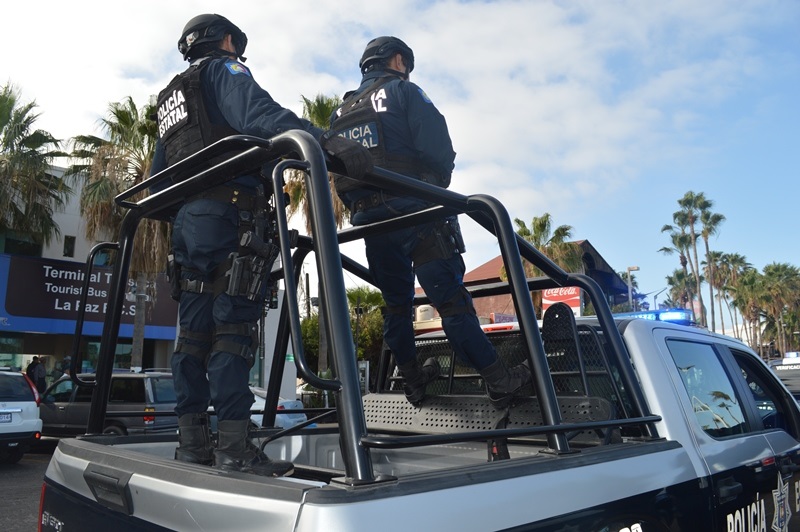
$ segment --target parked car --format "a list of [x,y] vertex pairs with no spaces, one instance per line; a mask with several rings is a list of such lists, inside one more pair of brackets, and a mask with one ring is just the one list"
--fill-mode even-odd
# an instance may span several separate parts
[[[250,410],[257,413],[251,414],[251,420],[257,427],[261,427],[262,413],[264,409],[266,400],[266,390],[259,387],[250,387],[256,400]],[[276,415],[276,426],[283,428],[289,428],[308,420],[306,414],[298,413],[279,414]],[[304,407],[302,401],[286,399],[280,397],[277,410],[302,410]]]
[[[103,428],[103,433],[116,434],[134,434],[168,432],[177,430],[177,418],[174,414],[176,400],[171,373],[162,372],[148,372],[146,373],[114,373],[112,376],[106,421]],[[43,433],[48,436],[73,436],[85,433],[87,428],[93,388],[76,386],[66,374],[43,393],[41,404],[41,416],[43,424]],[[114,412],[141,412],[140,416],[115,416]],[[94,380],[94,374],[82,374],[78,376],[84,380]],[[154,415],[160,412],[168,412],[172,415]]]
[[8,368],[0,368],[0,463],[12,464],[17,463],[28,450],[31,444],[41,438],[42,424],[39,413],[39,394],[34,385],[24,373],[13,371]]

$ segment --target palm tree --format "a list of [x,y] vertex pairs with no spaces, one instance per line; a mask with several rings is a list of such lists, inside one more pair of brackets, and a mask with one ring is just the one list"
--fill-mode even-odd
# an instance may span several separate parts
[[735,305],[731,305],[730,301],[733,297],[736,291],[739,281],[740,276],[747,270],[752,269],[752,266],[743,255],[736,253],[727,253],[723,255],[721,262],[721,269],[723,273],[722,280],[722,286],[723,296],[726,302],[736,333],[737,338],[741,338],[741,332],[739,331],[738,316]]
[[47,132],[34,127],[39,115],[33,111],[37,107],[35,102],[21,103],[19,90],[9,83],[0,88],[0,231],[15,231],[29,237],[38,245],[48,245],[54,237],[60,236],[60,231],[53,217],[55,211],[63,207],[72,191],[65,183],[48,172],[54,157],[65,155],[59,151],[60,142]]
[[[703,263],[705,266],[704,272],[710,288],[710,296],[714,297],[711,287],[715,288],[717,291],[716,295],[718,303],[721,325],[721,330],[724,334],[725,329],[723,312],[722,307],[722,303],[724,296],[724,273],[722,261],[725,254],[721,252],[707,250],[707,258]],[[715,331],[715,325],[714,314],[712,314],[712,331]],[[709,302],[713,310],[713,299]]]
[[[383,335],[381,308],[385,306],[385,302],[380,292],[368,286],[358,286],[347,289],[346,295],[348,300],[354,334],[354,338],[359,359],[364,358],[376,363],[379,361]],[[369,328],[370,323],[380,324]]]
[[761,337],[761,319],[763,312],[764,297],[765,291],[763,287],[763,276],[756,269],[752,268],[742,272],[737,281],[733,303],[741,314],[745,323],[745,332],[749,343],[751,347],[760,351]]
[[380,292],[367,286],[359,286],[347,289],[346,293],[351,314],[355,315],[359,313],[366,313],[378,310],[385,305],[383,298]]
[[681,210],[674,213],[673,218],[680,221],[685,225],[686,231],[690,238],[694,268],[693,272],[695,276],[696,288],[696,293],[700,309],[700,324],[707,327],[705,311],[701,290],[701,278],[699,268],[699,263],[697,249],[697,238],[699,234],[696,229],[702,212],[711,208],[713,203],[706,199],[703,193],[696,193],[692,191],[688,191],[678,202]]
[[773,263],[766,266],[763,271],[765,298],[765,309],[775,326],[775,333],[774,338],[777,342],[778,350],[785,354],[789,342],[785,325],[785,315],[790,314],[796,314],[798,309],[797,304],[798,297],[797,295],[800,290],[800,270],[795,266],[785,263]]
[[709,259],[710,252],[709,243],[709,237],[717,233],[721,224],[725,221],[725,216],[721,214],[709,211],[713,205],[713,201],[707,200],[701,205],[704,207],[700,212],[700,217],[701,229],[700,234],[704,242],[707,266],[709,270],[706,276],[708,280],[709,290],[709,299],[711,322],[711,330],[715,333],[715,316],[713,300],[714,292],[715,262]]
[[[569,272],[582,272],[583,265],[580,247],[574,242],[568,241],[572,236],[572,226],[564,225],[553,228],[553,218],[548,212],[539,217],[533,217],[530,226],[517,217],[514,221],[517,226],[517,234],[527,241],[552,260],[563,269]],[[526,261],[525,264],[527,277],[543,276],[543,272]],[[531,294],[537,314],[541,314],[542,296],[540,291],[536,291]],[[504,268],[501,272],[501,278],[505,277]]]
[[[149,103],[139,110],[132,98],[128,97],[123,101],[110,103],[106,115],[100,122],[108,139],[87,135],[73,137],[73,151],[71,155],[75,161],[66,174],[83,179],[83,187],[80,203],[81,213],[86,220],[86,237],[91,240],[118,234],[124,214],[116,205],[113,200],[116,195],[148,178],[156,140],[156,123],[150,118],[154,113],[154,103]],[[142,356],[147,294],[154,296],[153,281],[156,274],[163,270],[168,250],[168,229],[165,223],[145,219],[140,224],[135,237],[130,269],[136,280],[136,307],[131,362],[132,366],[142,366]]]
[[669,299],[683,308],[687,308],[688,303],[691,297],[694,281],[694,277],[690,275],[682,269],[675,269],[672,274],[666,277],[666,279],[669,289]]
[[[671,247],[661,247],[658,252],[668,255],[675,253],[679,254],[679,261],[684,277],[689,277],[689,271],[688,267],[690,263],[688,251],[690,246],[690,239],[683,228],[683,226],[677,228],[671,225],[664,225],[661,229],[661,233],[668,233],[671,241]],[[694,287],[685,283],[680,283],[684,288],[685,292],[681,294],[673,294],[674,301],[681,301],[681,308],[687,308],[688,303],[694,300]],[[694,269],[692,265],[692,277],[694,277]]]
[[[289,218],[302,211],[307,233],[311,234],[310,219],[306,199],[305,174],[297,170],[289,170],[284,175],[286,183],[284,190],[289,196],[289,204],[287,208],[287,214]],[[312,100],[302,96],[303,103],[303,117],[321,129],[328,129],[331,115],[341,104],[342,100],[336,96],[329,97],[319,94]],[[329,180],[333,202],[335,220],[337,227],[341,228],[344,224],[346,209],[336,193],[331,176]]]

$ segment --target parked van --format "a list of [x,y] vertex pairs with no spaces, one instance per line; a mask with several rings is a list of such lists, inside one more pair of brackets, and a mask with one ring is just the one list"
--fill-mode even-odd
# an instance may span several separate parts
[[[112,375],[107,415],[103,431],[105,433],[121,435],[166,432],[174,432],[177,428],[177,418],[174,413],[176,398],[171,374],[158,372],[149,373],[116,373]],[[85,433],[87,428],[93,388],[76,386],[66,374],[45,391],[41,400],[40,415],[43,422],[43,434],[47,436],[73,436]],[[94,380],[94,374],[82,374],[78,376],[84,380]],[[123,413],[140,413],[134,416],[122,416]],[[159,412],[168,412],[172,415],[155,415]]]

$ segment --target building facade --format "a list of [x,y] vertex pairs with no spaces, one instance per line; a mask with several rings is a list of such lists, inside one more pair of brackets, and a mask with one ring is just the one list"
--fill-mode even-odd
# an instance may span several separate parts
[[[0,231],[0,365],[24,369],[35,354],[43,360],[52,379],[56,377],[64,358],[72,352],[79,304],[86,274],[86,262],[90,251],[97,242],[88,241],[85,236],[85,223],[80,214],[79,203],[80,193],[76,191],[61,210],[53,216],[61,232],[46,246],[37,245],[29,236],[8,231]],[[159,274],[154,282],[153,296],[146,302],[143,367],[168,367],[176,335],[177,305],[169,296],[169,287],[163,274]],[[80,371],[94,371],[111,279],[110,256],[101,252],[95,259],[89,280],[84,327],[77,346],[82,360]],[[130,368],[130,363],[135,307],[135,284],[130,280],[121,322],[115,367]],[[64,172],[63,168],[51,167],[52,174],[60,178]]]

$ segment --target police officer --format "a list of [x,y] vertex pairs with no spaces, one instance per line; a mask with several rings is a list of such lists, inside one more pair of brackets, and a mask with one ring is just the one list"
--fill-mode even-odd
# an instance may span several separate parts
[[[459,358],[470,362],[485,379],[490,399],[497,408],[504,408],[532,377],[526,364],[508,369],[498,357],[495,350],[480,327],[471,298],[463,283],[465,267],[461,254],[464,250],[457,221],[455,217],[365,238],[366,252],[370,272],[387,305],[384,314],[384,338],[393,353],[405,380],[404,391],[410,403],[417,404],[424,399],[427,384],[438,377],[441,368],[433,357],[421,364],[417,362],[412,319],[415,274],[426,294],[441,316],[444,331]],[[331,130],[341,136],[361,142],[372,154],[375,165],[443,187],[449,186],[455,156],[445,120],[423,90],[408,79],[414,67],[413,51],[399,38],[384,36],[368,42],[359,64],[363,76],[360,87],[346,94],[343,103],[332,116]],[[419,210],[429,205],[416,197],[400,196],[342,177],[335,179],[337,192],[350,210],[353,225],[363,225]]]
[[[247,439],[250,409],[254,401],[248,382],[258,338],[258,321],[264,305],[264,289],[255,294],[245,292],[247,287],[228,287],[232,270],[231,255],[256,258],[240,246],[242,233],[258,212],[258,178],[245,175],[187,200],[175,217],[172,238],[174,260],[179,269],[180,333],[171,362],[176,391],[180,441],[174,457],[182,461],[213,465],[218,469],[249,472],[267,476],[287,475],[294,467],[288,462],[271,460]],[[247,37],[236,25],[218,14],[202,14],[191,19],[182,31],[177,47],[191,66],[173,79],[159,95],[157,105],[158,140],[152,168],[152,175],[228,135],[246,134],[267,138],[291,129],[303,129],[320,140],[322,131],[278,104],[256,83],[250,70],[243,64]],[[368,151],[359,144],[339,137],[322,142],[327,152],[341,160],[349,175],[361,175],[373,167]],[[216,449],[211,444],[206,410],[212,402],[218,418],[218,439]]]

